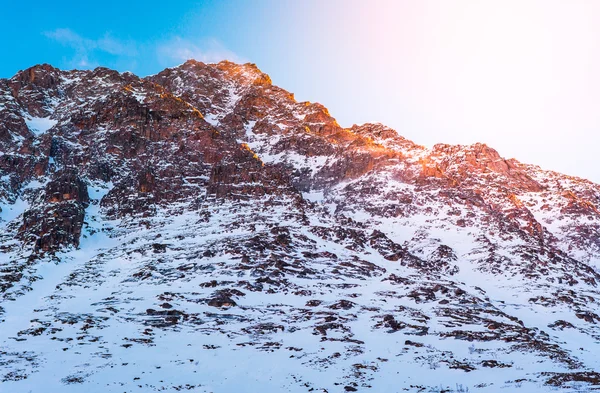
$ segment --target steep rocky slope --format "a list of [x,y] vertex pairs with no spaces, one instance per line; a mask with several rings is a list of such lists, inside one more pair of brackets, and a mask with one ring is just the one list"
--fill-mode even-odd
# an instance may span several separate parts
[[0,379],[0,391],[146,392],[151,391],[378,391],[549,391],[589,391],[600,388],[599,339],[600,185],[503,158],[487,145],[422,147],[382,124],[366,124],[343,129],[320,103],[298,102],[252,64],[189,62],[146,78],[101,68],[90,71],[62,71],[47,65],[36,66],[0,82]]

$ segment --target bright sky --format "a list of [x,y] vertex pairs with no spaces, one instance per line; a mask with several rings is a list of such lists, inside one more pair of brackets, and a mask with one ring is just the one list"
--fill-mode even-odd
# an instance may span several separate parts
[[272,77],[274,83],[294,93],[298,99],[324,103],[343,126],[377,120],[394,128],[402,135],[420,144],[485,142],[505,156],[600,182],[600,5],[600,1],[568,0],[387,0],[303,0],[138,1],[108,0],[100,2],[30,0],[26,2],[9,0],[2,5],[0,29],[3,58],[0,62],[0,77],[9,77],[19,70],[44,61],[64,69],[104,66],[145,76],[193,58],[209,62],[225,59],[254,62]]

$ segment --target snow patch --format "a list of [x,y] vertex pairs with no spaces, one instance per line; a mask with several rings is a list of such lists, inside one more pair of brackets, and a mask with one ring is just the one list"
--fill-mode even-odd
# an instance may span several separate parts
[[39,136],[43,134],[53,127],[57,124],[57,120],[51,119],[48,117],[43,118],[39,117],[29,117],[24,119],[29,130],[37,136]]
[[14,203],[10,204],[0,203],[0,228],[4,228],[7,224],[15,219],[25,212],[29,208],[29,203],[25,200],[21,199],[17,199]]

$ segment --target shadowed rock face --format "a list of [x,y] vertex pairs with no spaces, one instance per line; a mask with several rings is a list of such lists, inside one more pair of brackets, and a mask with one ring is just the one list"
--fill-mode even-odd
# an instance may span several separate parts
[[[272,355],[286,351],[276,362],[288,373],[273,377],[279,390],[314,390],[433,391],[429,378],[413,380],[397,372],[404,369],[411,378],[440,367],[460,373],[449,384],[487,369],[511,369],[485,386],[474,376],[470,388],[512,389],[519,384],[566,386],[574,382],[597,383],[591,371],[600,365],[587,346],[572,344],[572,331],[592,349],[600,334],[598,325],[600,238],[600,185],[508,159],[484,144],[420,146],[377,122],[343,128],[321,103],[297,102],[292,94],[277,86],[253,64],[188,62],[145,78],[104,68],[87,71],[62,71],[47,65],[38,65],[0,82],[0,381],[21,392],[19,381],[45,376],[55,391],[65,385],[114,380],[121,392],[142,383],[121,380],[115,357],[146,371],[136,348],[157,349],[165,362],[154,366],[182,374],[188,385],[169,385],[162,379],[143,382],[156,390],[189,390],[210,382],[226,391],[232,391],[217,363],[208,365],[199,383],[179,357],[207,350],[232,362],[247,357],[261,364],[272,364]],[[57,359],[78,372],[57,378],[46,371],[47,359]],[[60,261],[57,276],[44,272],[48,285],[35,286],[48,260]],[[32,289],[41,303],[30,311],[23,295]],[[336,376],[325,381],[309,370],[325,368]],[[200,349],[187,338],[207,339]]]
[[89,197],[86,183],[73,171],[59,172],[46,184],[40,201],[23,213],[23,223],[19,230],[19,235],[25,243],[30,242],[34,244],[34,252],[53,252],[70,245],[78,247],[84,221],[85,209],[89,203]]

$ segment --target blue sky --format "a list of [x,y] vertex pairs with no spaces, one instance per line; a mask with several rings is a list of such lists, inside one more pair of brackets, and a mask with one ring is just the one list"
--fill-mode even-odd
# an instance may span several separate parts
[[394,128],[402,135],[428,147],[438,142],[467,144],[484,141],[503,155],[600,182],[596,148],[600,143],[600,27],[594,17],[600,14],[600,2],[589,0],[421,0],[317,0],[125,1],[3,1],[0,17],[1,50],[0,77],[10,77],[19,70],[43,62],[65,69],[104,66],[145,76],[193,58],[210,63],[224,59],[256,63],[278,85],[294,93],[297,99],[324,103],[343,126],[377,120]]
[[185,47],[199,55],[203,54],[209,58],[232,54],[236,51],[253,54],[256,49],[256,30],[250,35],[238,33],[249,32],[252,23],[247,22],[268,14],[269,2],[261,2],[259,6],[243,1],[178,1],[174,2],[152,1],[107,0],[102,2],[70,1],[33,1],[26,7],[22,2],[10,1],[9,6],[4,5],[1,25],[3,40],[4,51],[12,55],[0,64],[0,74],[4,77],[14,74],[18,70],[42,61],[64,68],[88,68],[100,65],[123,70],[127,69],[143,75],[154,73],[178,60],[177,49]]

